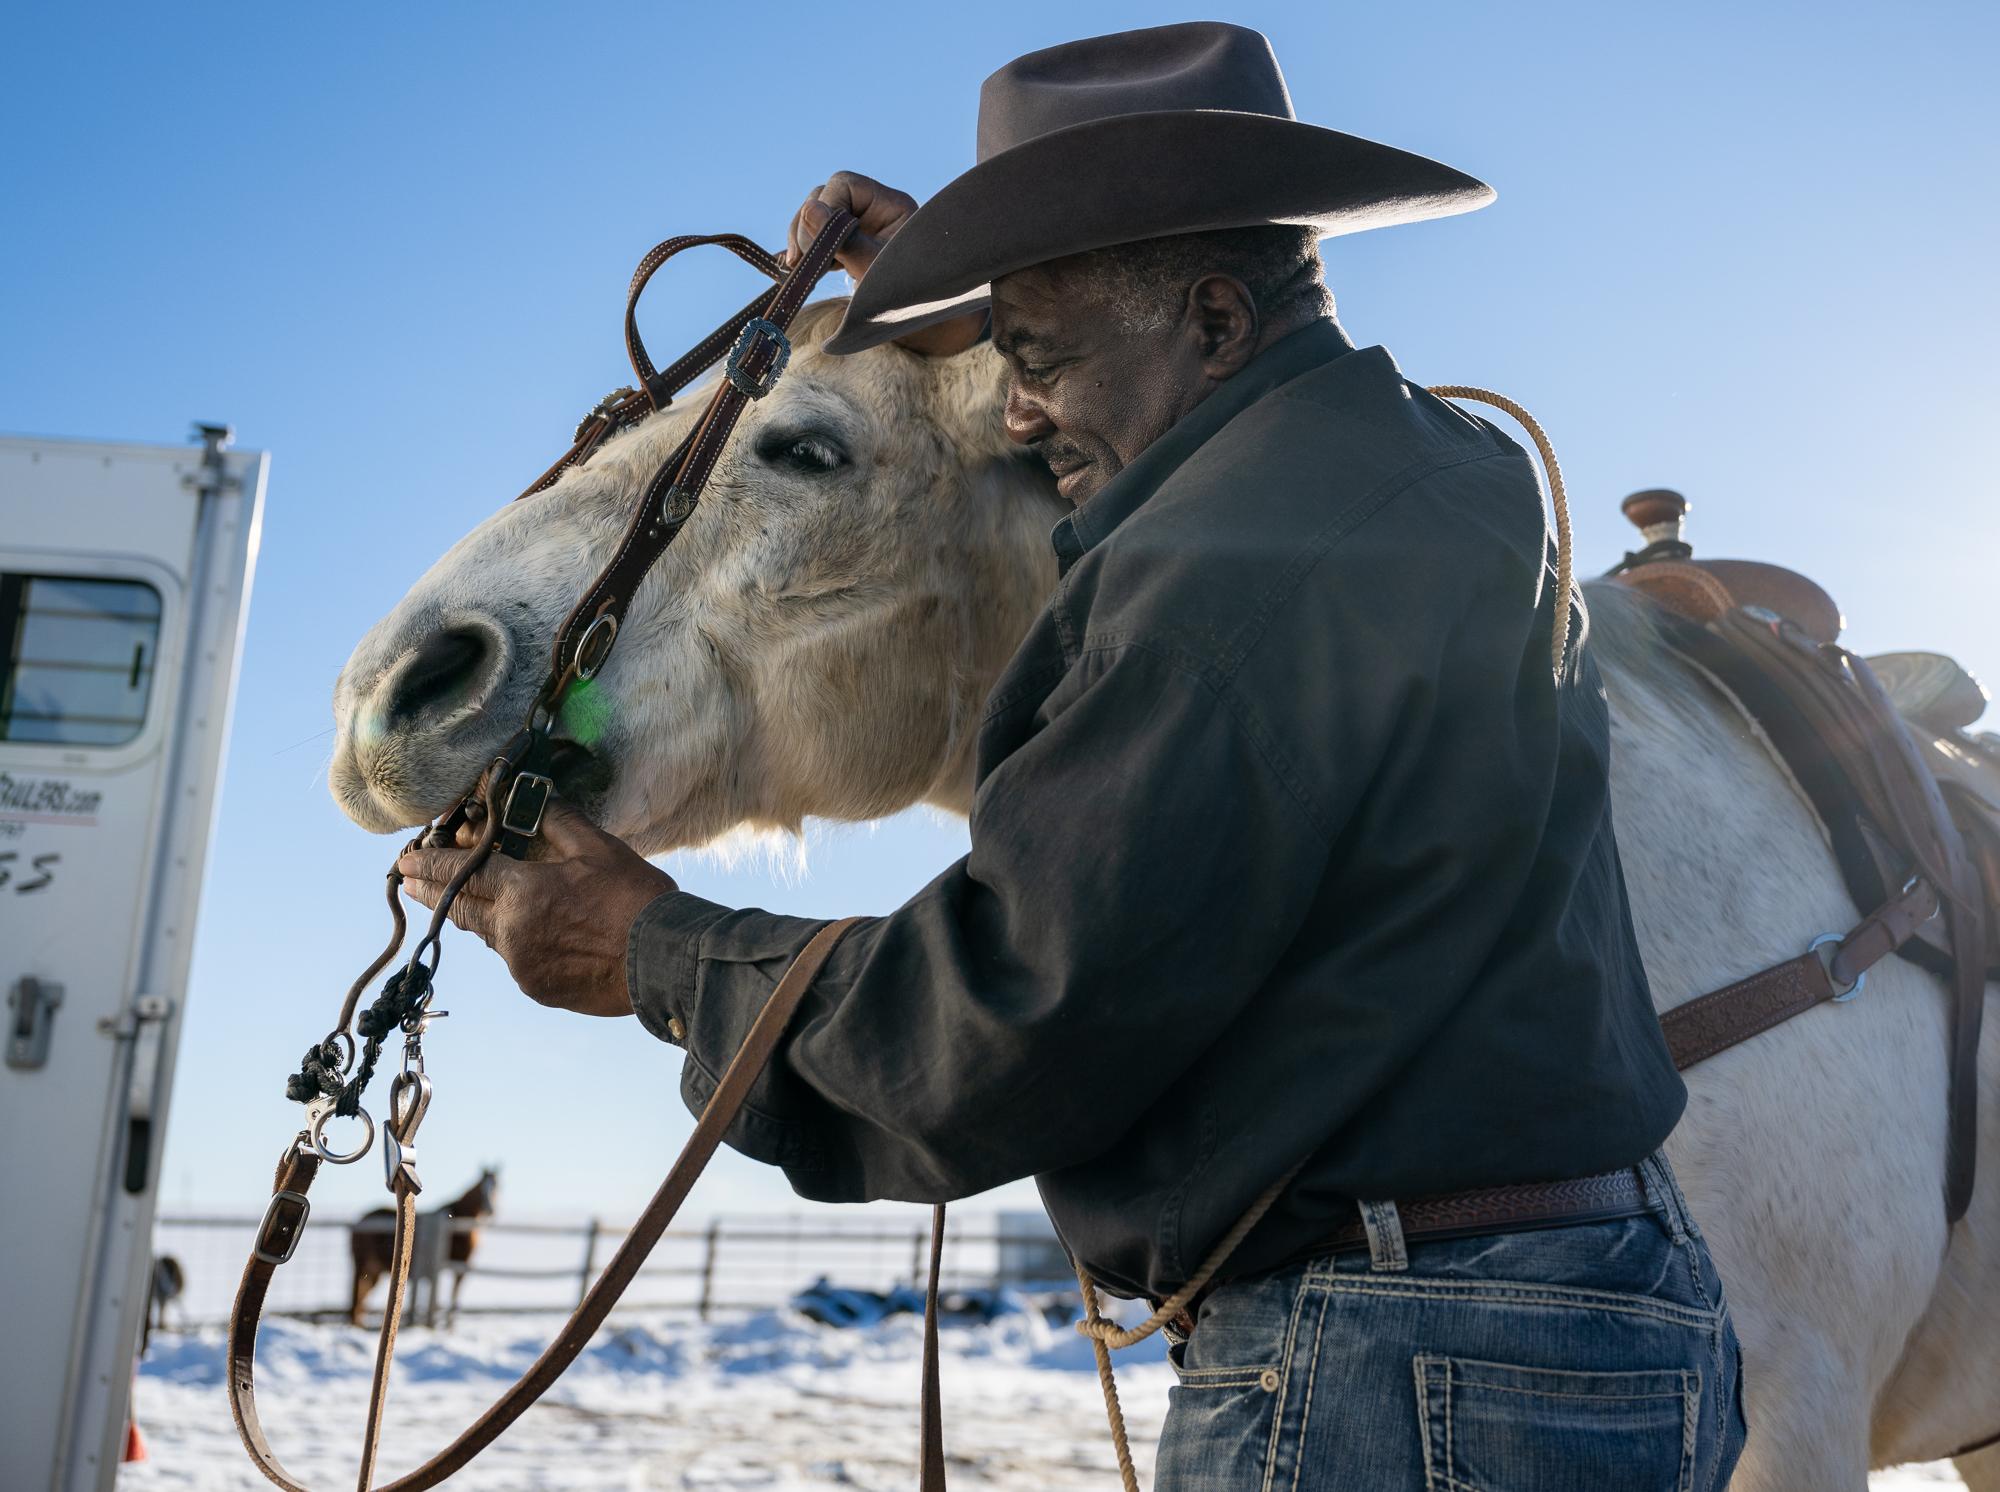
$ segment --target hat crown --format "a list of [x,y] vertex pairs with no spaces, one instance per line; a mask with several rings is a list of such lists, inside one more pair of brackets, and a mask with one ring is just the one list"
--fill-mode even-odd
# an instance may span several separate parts
[[1170,110],[1227,110],[1294,119],[1289,93],[1269,40],[1257,31],[1224,23],[1194,22],[1108,34],[1056,46],[1022,56],[991,75],[982,86],[976,156],[982,162],[1030,139],[1075,125],[1115,116]]

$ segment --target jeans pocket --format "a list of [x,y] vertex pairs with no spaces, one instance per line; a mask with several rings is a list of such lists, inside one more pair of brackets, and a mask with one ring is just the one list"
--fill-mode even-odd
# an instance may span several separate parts
[[1532,1368],[1421,1354],[1414,1363],[1427,1486],[1452,1492],[1688,1492],[1694,1471],[1703,1375],[1694,1370],[1578,1371]]
[[1176,1364],[1179,1381],[1169,1390],[1167,1412],[1155,1464],[1153,1492],[1233,1492],[1264,1487],[1282,1380],[1276,1367],[1182,1369]]

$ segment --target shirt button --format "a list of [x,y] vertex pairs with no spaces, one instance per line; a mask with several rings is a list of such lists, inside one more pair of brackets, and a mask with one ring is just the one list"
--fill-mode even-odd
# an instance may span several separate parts
[[678,1016],[670,1017],[667,1023],[667,1028],[670,1040],[675,1043],[685,1043],[687,1034],[684,1022]]

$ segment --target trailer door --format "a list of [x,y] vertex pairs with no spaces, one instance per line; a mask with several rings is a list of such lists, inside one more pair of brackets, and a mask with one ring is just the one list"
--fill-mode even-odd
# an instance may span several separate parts
[[261,505],[265,457],[224,451],[226,432],[209,428],[203,450],[0,437],[0,975],[7,1025],[0,1079],[0,1275],[4,1275],[6,1352],[0,1355],[0,1486],[65,1492],[112,1487],[147,1287],[157,1173],[201,874],[213,811]]

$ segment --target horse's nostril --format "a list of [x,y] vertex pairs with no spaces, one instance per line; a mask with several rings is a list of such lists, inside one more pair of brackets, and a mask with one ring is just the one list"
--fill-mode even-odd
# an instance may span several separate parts
[[486,633],[470,627],[454,627],[434,633],[402,663],[387,691],[384,712],[387,724],[401,724],[464,707],[489,683],[495,648]]

